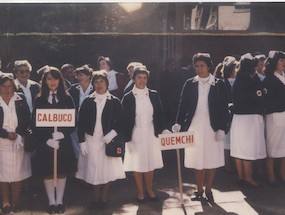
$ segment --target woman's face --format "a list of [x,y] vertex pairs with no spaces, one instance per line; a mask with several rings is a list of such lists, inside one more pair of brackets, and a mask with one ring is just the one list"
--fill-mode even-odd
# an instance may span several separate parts
[[136,87],[140,89],[144,89],[145,88],[147,84],[148,78],[147,74],[143,73],[139,74],[137,74],[134,78],[134,82]]
[[106,60],[102,60],[99,62],[100,70],[106,70],[107,72],[110,71],[110,67],[107,62]]
[[285,59],[281,59],[283,58],[280,59],[277,61],[276,70],[277,71],[281,72],[285,70]]
[[204,78],[208,77],[210,73],[209,68],[205,62],[203,61],[197,61],[195,64],[195,70],[198,76],[202,78]]
[[11,98],[14,94],[14,86],[12,82],[12,80],[8,80],[10,79],[6,80],[1,86],[0,84],[0,94],[2,98]]
[[90,76],[86,75],[85,73],[79,72],[76,76],[77,79],[80,85],[84,85],[85,83],[89,83],[90,81]]
[[30,74],[29,67],[25,65],[21,65],[23,66],[20,66],[17,68],[16,77],[22,85],[23,84],[27,84],[27,80],[30,78]]
[[46,83],[48,87],[51,92],[55,92],[57,89],[59,85],[59,81],[60,83],[59,79],[55,79],[55,78],[50,75],[52,74],[48,74],[46,79]]
[[93,87],[94,87],[96,92],[99,94],[103,94],[107,92],[107,85],[106,81],[102,78],[98,78],[100,79],[96,79],[93,83]]

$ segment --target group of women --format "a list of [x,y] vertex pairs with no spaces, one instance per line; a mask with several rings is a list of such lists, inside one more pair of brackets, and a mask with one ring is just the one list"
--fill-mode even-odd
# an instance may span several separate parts
[[[285,181],[285,159],[284,130],[285,126],[283,117],[285,109],[284,98],[285,80],[285,53],[281,51],[270,51],[267,58],[262,54],[258,53],[257,55],[253,56],[249,53],[242,55],[238,63],[232,55],[225,58],[221,68],[216,70],[216,75],[221,74],[220,77],[224,79],[227,89],[229,101],[229,110],[231,113],[228,122],[228,133],[224,140],[226,152],[225,154],[226,160],[226,167],[230,167],[229,153],[235,160],[236,168],[238,175],[238,184],[254,187],[259,187],[260,185],[253,176],[252,163],[256,160],[261,160],[266,158],[266,171],[268,178],[269,185],[274,187],[278,186],[278,177],[283,184]],[[278,173],[275,172],[277,160],[280,160]]]
[[[47,209],[48,214],[65,213],[63,198],[67,176],[75,172],[77,177],[94,186],[94,196],[90,204],[90,210],[99,208],[104,209],[108,207],[107,197],[111,181],[125,178],[125,171],[134,171],[138,191],[137,200],[141,204],[144,200],[144,188],[143,179],[145,179],[146,192],[152,201],[156,202],[157,198],[152,186],[153,176],[153,170],[163,167],[162,157],[156,136],[164,130],[164,117],[160,101],[157,92],[146,88],[149,72],[142,64],[134,70],[132,77],[134,82],[133,90],[126,94],[122,102],[108,91],[109,81],[106,70],[93,71],[87,66],[80,67],[74,71],[79,82],[66,91],[62,75],[58,68],[50,66],[45,67],[42,75],[40,92],[34,103],[30,121],[30,111],[25,97],[22,93],[18,93],[13,74],[9,73],[1,73],[0,81],[0,101],[2,126],[1,133],[1,160],[0,185],[2,197],[2,213],[7,214],[12,211],[16,213],[21,211],[20,200],[21,181],[31,176],[31,167],[29,155],[24,149],[24,139],[31,128],[36,143],[34,159],[35,163],[35,174],[43,177],[45,189],[50,203]],[[36,127],[36,113],[37,109],[78,109],[76,127],[58,127],[56,132],[53,127]],[[110,157],[105,154],[105,145],[110,143],[114,139],[127,141],[124,164],[121,157]],[[56,190],[53,175],[54,149],[57,149],[57,169]],[[74,145],[74,140],[78,143],[80,152],[77,163]],[[23,68],[15,68],[15,73],[27,69],[28,62],[24,61]],[[12,187],[12,199],[10,199],[9,186]]]
[[[87,66],[76,68],[75,73],[78,83],[66,90],[61,72],[56,67],[46,66],[42,74],[41,86],[30,110],[27,96],[17,92],[18,75],[28,75],[32,68],[26,60],[15,65],[16,82],[12,73],[0,73],[0,122],[2,126],[0,132],[0,191],[2,195],[2,212],[6,214],[12,211],[16,213],[21,211],[20,200],[21,181],[31,176],[31,167],[29,155],[24,149],[24,139],[31,130],[35,139],[35,174],[43,177],[45,189],[49,200],[48,214],[65,213],[63,198],[67,176],[75,172],[75,176],[93,186],[94,195],[88,209],[106,209],[108,205],[108,194],[111,181],[126,178],[125,172],[133,172],[137,190],[136,201],[143,204],[147,198],[152,201],[159,200],[152,186],[155,169],[164,167],[157,136],[162,133],[171,133],[166,128],[165,117],[158,93],[146,87],[150,73],[144,65],[136,64],[132,70],[133,88],[123,96],[121,101],[110,93],[110,84],[116,87],[116,71],[109,78],[108,71],[102,68],[108,66],[108,59],[102,58],[98,62],[103,70],[93,71]],[[236,158],[236,166],[240,182],[255,186],[259,186],[252,176],[251,161],[268,157],[267,164],[270,183],[276,183],[274,171],[274,158],[281,158],[280,177],[285,182],[285,148],[283,143],[285,122],[284,117],[285,103],[282,99],[285,93],[285,54],[281,52],[271,52],[266,61],[265,78],[262,83],[256,74],[257,60],[249,52],[241,57],[239,63],[231,56],[226,57],[221,68],[221,79],[213,75],[213,64],[209,53],[198,53],[193,56],[193,65],[197,74],[194,78],[188,79],[182,89],[176,122],[172,127],[172,132],[195,130],[195,146],[185,149],[185,168],[194,168],[197,187],[194,198],[201,199],[205,197],[209,202],[213,202],[212,186],[215,175],[216,168],[224,166],[224,141],[232,157]],[[37,109],[77,109],[77,118],[75,127],[60,127],[55,131],[53,127],[36,127],[36,113]],[[124,141],[126,150],[123,158],[106,156],[105,148],[113,139]],[[58,151],[56,190],[53,174],[54,148]],[[266,140],[264,133],[264,113],[266,122]],[[24,89],[32,84],[20,83]]]

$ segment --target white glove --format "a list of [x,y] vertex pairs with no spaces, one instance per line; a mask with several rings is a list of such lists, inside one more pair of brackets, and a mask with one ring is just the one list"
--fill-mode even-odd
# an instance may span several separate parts
[[58,132],[53,132],[52,135],[52,139],[55,140],[60,140],[64,138],[64,134],[61,132],[60,132],[56,131]]
[[171,134],[172,132],[167,129],[164,129],[162,132],[162,134]]
[[113,128],[110,132],[103,137],[102,141],[106,144],[110,143],[113,138],[117,136],[117,133]]
[[13,144],[13,148],[14,150],[18,150],[22,147],[24,146],[22,136],[18,134],[17,133],[17,137],[14,141]]
[[59,148],[59,141],[58,140],[48,139],[46,143],[49,147],[54,148],[58,150]]
[[219,131],[216,131],[215,136],[215,140],[219,142],[219,141],[223,141],[223,140],[225,136],[225,131],[221,130],[217,130]]
[[172,132],[174,133],[178,133],[180,131],[181,127],[182,126],[178,124],[174,124],[172,127]]
[[87,156],[88,154],[88,152],[86,142],[83,142],[79,143],[81,153],[83,156]]
[[130,151],[128,152],[131,153],[133,151],[134,145],[132,142],[126,142],[126,150]]

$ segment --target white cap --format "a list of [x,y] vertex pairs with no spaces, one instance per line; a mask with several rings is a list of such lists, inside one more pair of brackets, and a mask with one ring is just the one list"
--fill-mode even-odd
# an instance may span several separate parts
[[240,59],[240,61],[242,61],[246,59],[252,60],[255,58],[250,54],[252,53],[247,53],[243,55],[242,55]]
[[272,50],[270,52],[269,50],[268,57],[269,58],[271,58],[271,60],[278,51]]
[[30,63],[26,60],[16,60],[14,63],[14,67],[17,68],[19,66],[27,66],[30,72],[31,70],[32,72],[32,67]]
[[259,54],[261,55],[257,55],[256,54],[255,59],[259,59],[258,60],[262,58],[266,59],[265,58],[267,57],[263,54]]
[[229,56],[227,56],[223,63],[225,66],[229,66],[236,62],[236,61],[235,57]]

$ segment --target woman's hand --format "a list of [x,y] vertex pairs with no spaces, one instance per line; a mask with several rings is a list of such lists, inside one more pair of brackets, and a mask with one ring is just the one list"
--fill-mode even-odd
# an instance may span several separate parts
[[16,139],[14,140],[13,145],[14,150],[18,150],[22,147],[24,147],[23,140],[22,136],[18,134]]
[[64,138],[64,134],[61,132],[60,132],[56,131],[58,132],[53,132],[52,135],[52,139],[55,140],[60,140]]
[[87,156],[88,154],[88,152],[86,142],[83,142],[79,143],[81,153],[83,156]]
[[16,140],[17,136],[18,135],[14,132],[8,132],[8,138],[7,136],[8,139],[13,141]]
[[225,131],[221,130],[219,130],[215,133],[215,137],[216,141],[219,141],[217,142],[222,141],[223,141],[223,140],[225,136]]
[[46,143],[49,147],[54,148],[58,150],[59,148],[59,141],[58,140],[48,139]]
[[133,151],[134,145],[131,141],[130,142],[126,142],[126,150],[130,151],[128,152],[131,153]]
[[182,126],[178,124],[174,124],[172,127],[172,132],[174,133],[178,133],[180,131],[181,127]]
[[103,137],[102,141],[106,144],[110,143],[114,137],[118,136],[117,135],[117,133],[113,128],[110,132]]

